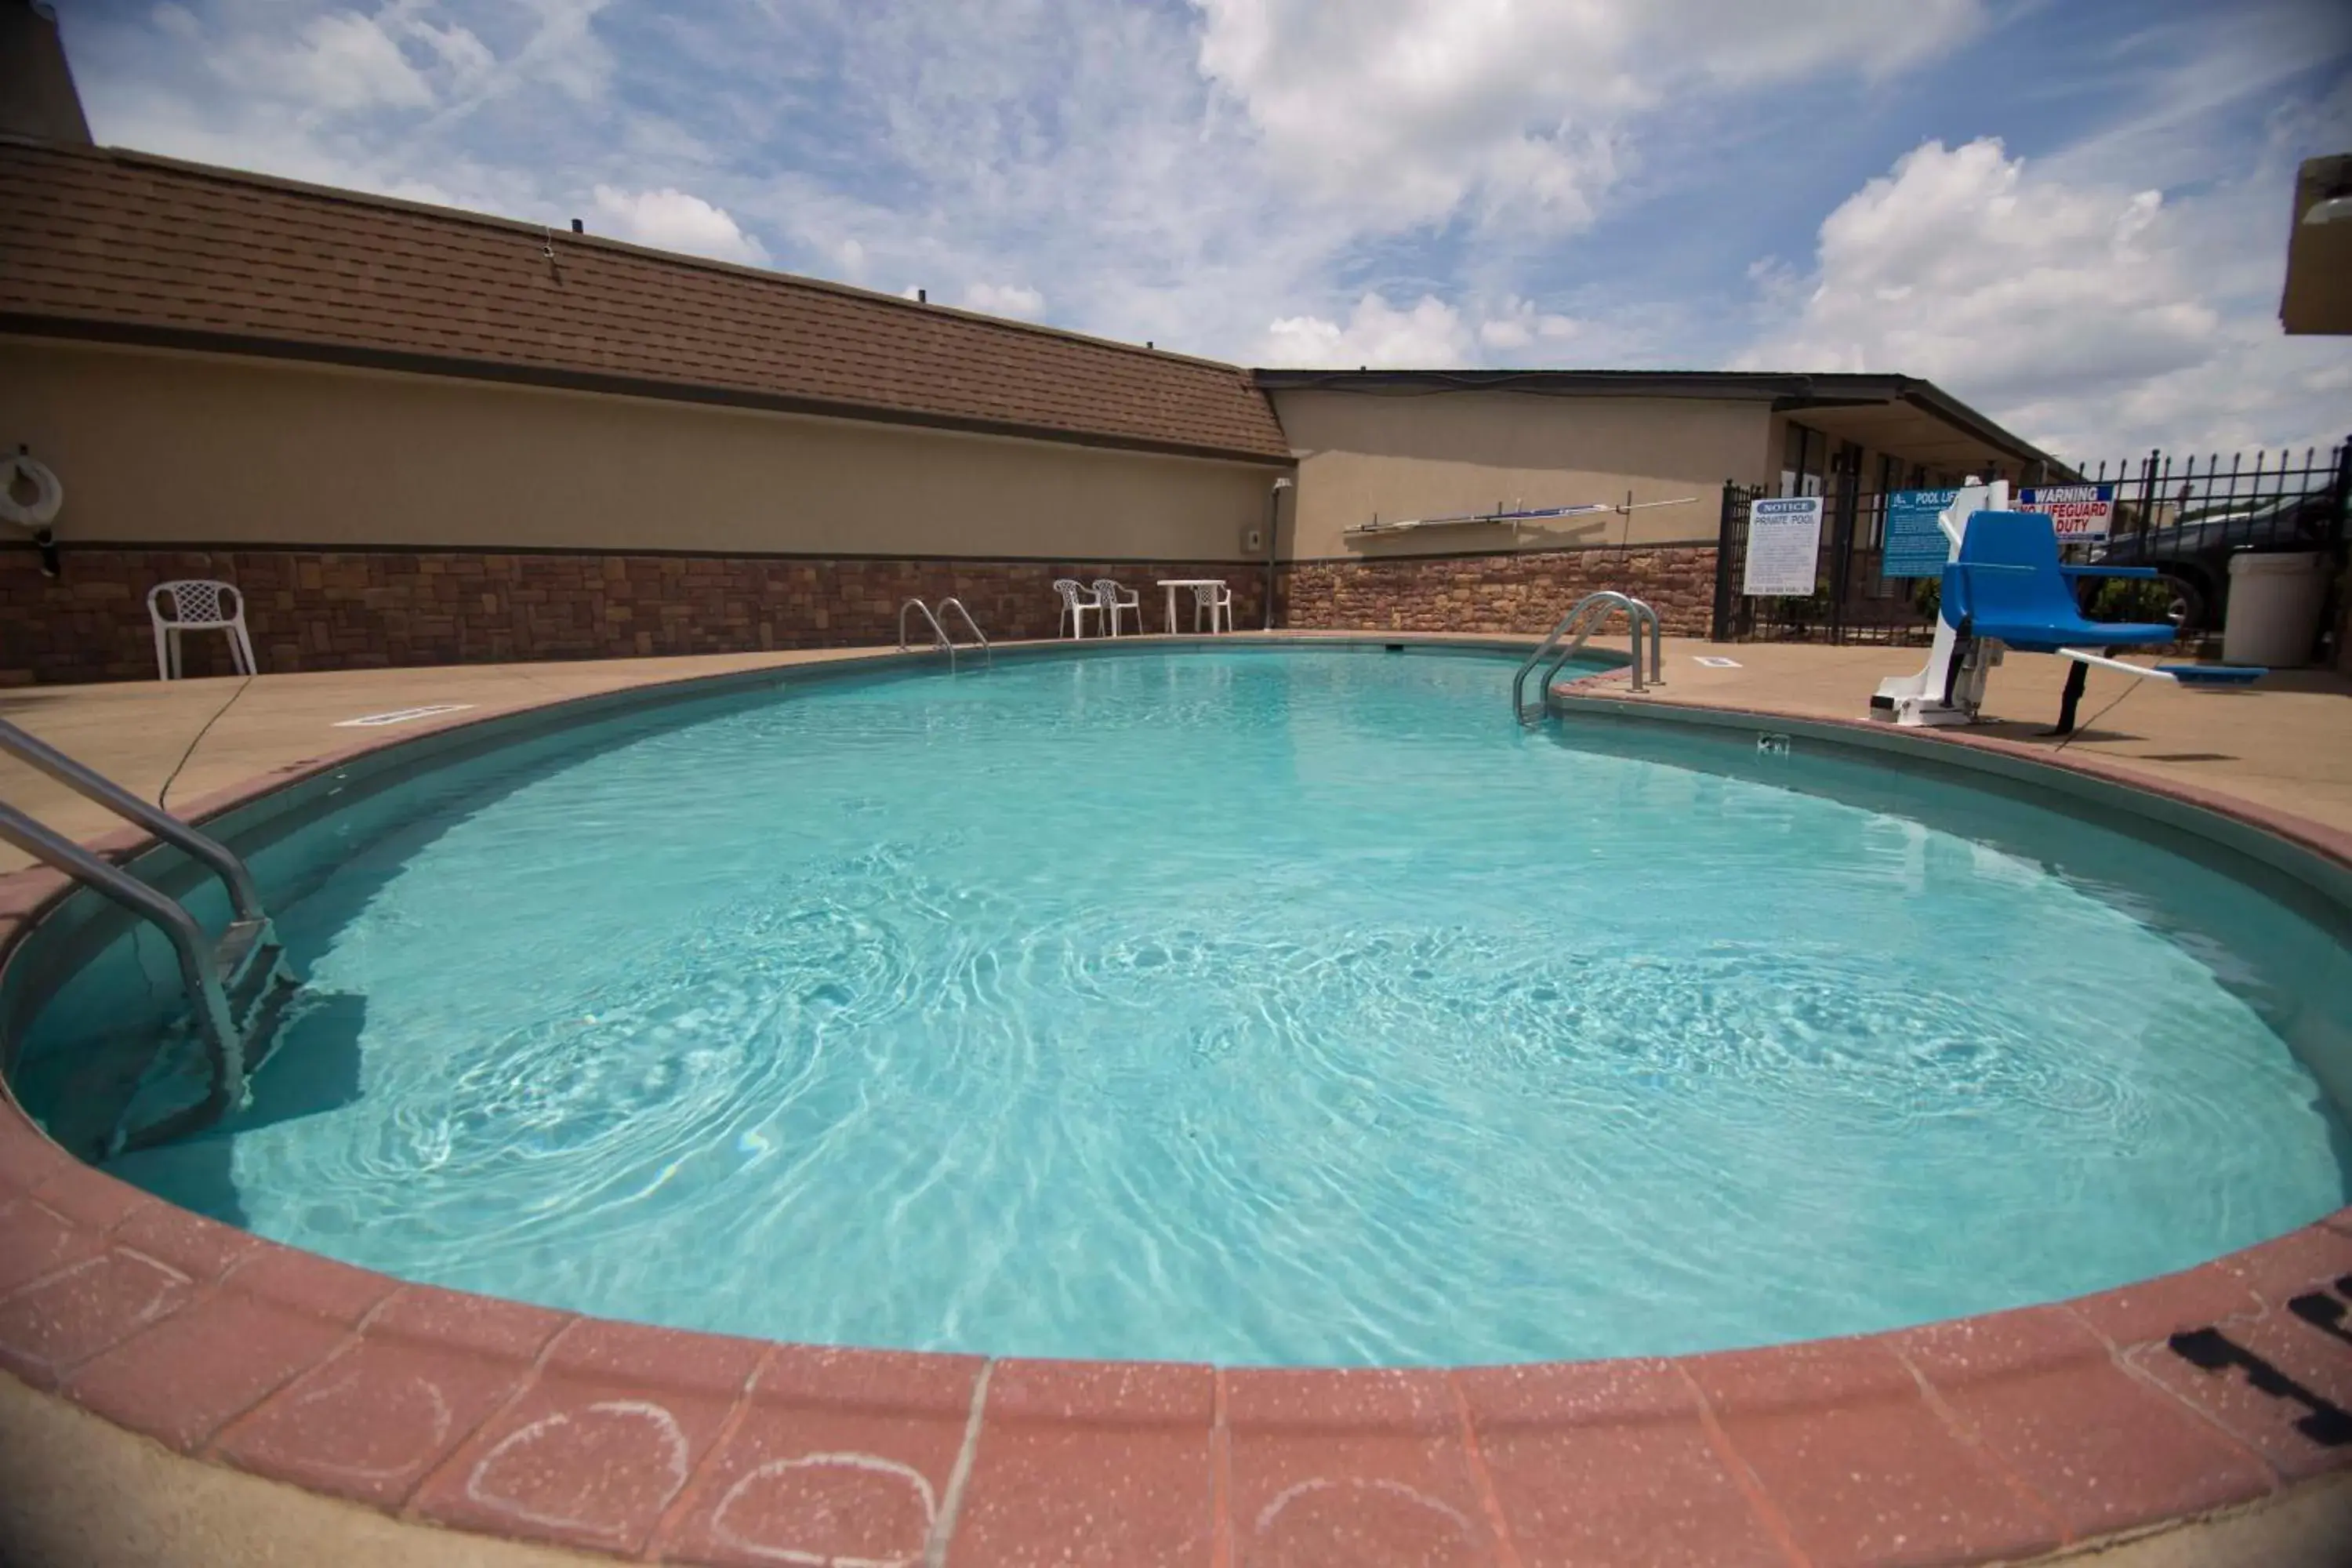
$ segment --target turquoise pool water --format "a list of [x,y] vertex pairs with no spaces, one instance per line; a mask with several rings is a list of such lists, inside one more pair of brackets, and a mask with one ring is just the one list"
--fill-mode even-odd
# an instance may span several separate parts
[[[310,993],[250,1113],[229,1133],[121,1161],[121,1174],[272,1237],[407,1277],[623,1318],[792,1339],[1018,1354],[1212,1359],[1234,1363],[1438,1363],[1685,1352],[1886,1327],[2083,1292],[2189,1264],[2305,1223],[2346,1200],[2343,1129],[2282,1037],[2347,1038],[2341,932],[2191,856],[2018,799],[1812,750],[1590,722],[1523,732],[1508,715],[1509,664],[1481,658],[1236,648],[1004,662],[989,674],[856,677],[699,702],[423,776],[260,855]],[[51,1006],[42,1058],[122,1012],[120,974]],[[170,973],[151,939],[142,960],[162,996]]]

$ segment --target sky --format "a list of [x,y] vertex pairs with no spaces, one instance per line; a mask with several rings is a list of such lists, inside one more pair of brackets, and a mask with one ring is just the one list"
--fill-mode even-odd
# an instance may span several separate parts
[[2352,433],[2352,339],[2284,338],[2276,319],[2297,162],[2352,149],[2352,6],[2338,0],[58,0],[69,58],[100,142],[503,215],[870,288],[1247,364],[1874,371],[1923,376],[2066,459],[2334,443]]

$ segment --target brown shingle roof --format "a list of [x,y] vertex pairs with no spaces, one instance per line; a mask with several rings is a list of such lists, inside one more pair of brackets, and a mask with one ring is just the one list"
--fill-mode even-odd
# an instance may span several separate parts
[[212,348],[671,396],[1175,452],[1286,460],[1289,450],[1268,402],[1242,369],[774,273],[686,258],[540,226],[114,151],[0,142],[0,330]]

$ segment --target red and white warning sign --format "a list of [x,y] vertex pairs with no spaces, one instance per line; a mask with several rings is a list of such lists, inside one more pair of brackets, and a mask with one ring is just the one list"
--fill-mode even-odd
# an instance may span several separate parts
[[2052,516],[2056,537],[2061,543],[2105,541],[2109,536],[2114,507],[2114,485],[2105,484],[2080,484],[2021,489],[2018,493],[2017,510],[2042,512]]

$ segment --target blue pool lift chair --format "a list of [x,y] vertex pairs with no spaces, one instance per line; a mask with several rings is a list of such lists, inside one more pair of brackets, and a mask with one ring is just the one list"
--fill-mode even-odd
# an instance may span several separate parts
[[[2111,649],[2162,645],[2176,640],[2179,629],[2171,624],[2095,622],[2082,616],[2076,602],[2074,583],[2083,577],[2156,579],[2154,568],[2073,565],[2061,563],[2052,519],[2038,512],[1980,510],[1969,516],[1956,557],[1943,569],[1940,613],[1963,647],[1991,642],[2022,652],[2053,654],[2072,660],[2054,735],[2071,734],[2090,665],[2189,686],[2242,686],[2268,673],[2259,667],[2158,665],[2152,669],[2108,658]],[[1944,702],[1950,705],[1966,658],[1954,658],[1948,665]]]

